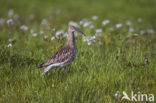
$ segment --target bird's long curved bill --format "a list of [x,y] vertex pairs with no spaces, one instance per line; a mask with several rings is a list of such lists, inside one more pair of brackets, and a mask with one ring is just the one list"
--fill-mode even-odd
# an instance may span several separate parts
[[85,34],[76,28],[75,27],[75,31],[76,31],[84,35],[85,35]]

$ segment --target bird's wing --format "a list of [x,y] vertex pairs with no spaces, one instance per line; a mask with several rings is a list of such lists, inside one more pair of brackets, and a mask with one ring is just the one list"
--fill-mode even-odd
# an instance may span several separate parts
[[45,67],[50,65],[54,63],[61,63],[73,57],[74,53],[74,48],[68,47],[69,46],[65,46],[63,47],[54,53],[55,54],[46,61],[39,65],[39,67]]

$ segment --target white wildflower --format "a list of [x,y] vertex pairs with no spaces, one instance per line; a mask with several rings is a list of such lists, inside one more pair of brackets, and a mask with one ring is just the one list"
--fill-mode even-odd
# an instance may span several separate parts
[[91,24],[90,29],[93,29],[94,27],[94,25],[92,25]]
[[116,91],[115,96],[116,98],[118,96],[119,92],[120,91]]
[[11,8],[8,12],[8,16],[11,17],[13,16],[14,12],[13,8],[12,10]]
[[121,28],[122,26],[122,24],[120,23],[118,24],[116,24],[116,28]]
[[96,16],[92,16],[92,20],[97,20],[99,18]]
[[7,22],[8,26],[15,24],[14,23],[13,19],[8,19]]
[[7,40],[10,42],[12,42],[12,39],[10,38]]
[[134,33],[133,36],[138,36],[138,34],[136,33]]
[[112,27],[110,27],[109,30],[112,31],[115,29]]
[[52,28],[51,31],[54,32],[57,30],[54,28]]
[[70,25],[77,27],[80,27],[76,22],[72,21],[70,21],[69,24]]
[[29,28],[25,25],[23,25],[19,28],[22,30],[27,31],[28,29]]
[[89,44],[87,45],[91,45],[91,42],[90,41],[86,42]]
[[80,21],[80,25],[82,25],[89,20],[85,18]]
[[20,16],[17,14],[15,14],[14,17],[15,20],[18,20]]
[[84,21],[80,21],[80,25],[84,24]]
[[9,42],[8,47],[12,47],[12,44],[10,43]]
[[60,34],[64,34],[64,30],[60,30],[56,32],[56,36],[57,38]]
[[96,40],[94,39],[91,41],[96,42]]
[[142,22],[142,18],[138,18],[138,20],[137,20],[140,24]]
[[128,20],[124,23],[129,26],[131,25],[131,22]]
[[101,36],[102,30],[103,29],[96,29],[96,36]]
[[90,40],[92,40],[96,39],[96,36],[92,36],[91,35]]
[[107,19],[107,20],[102,21],[102,25],[104,26],[110,23],[110,20]]
[[91,41],[96,42],[95,38],[96,40],[96,36],[86,36],[83,38],[83,42],[88,42],[88,46],[89,45],[91,44]]
[[103,34],[99,33],[94,34],[97,36],[101,36]]
[[102,42],[99,41],[98,44],[101,45],[102,45]]
[[129,30],[129,32],[134,32],[134,28],[130,27]]
[[49,37],[46,35],[45,34],[44,39],[47,39]]
[[55,12],[57,15],[61,13],[61,10],[59,9],[58,8]]
[[89,37],[88,36],[84,36],[83,38],[83,42],[89,41]]
[[51,40],[54,40],[56,38],[53,36],[52,35]]
[[37,33],[33,33],[32,36],[36,37],[38,34]]
[[[144,58],[144,61],[147,62],[148,62],[148,58]],[[137,89],[140,90],[139,86]]]
[[66,31],[64,34],[63,32],[63,37],[67,37],[68,35],[68,33]]
[[4,24],[5,23],[5,19],[4,18],[0,18],[0,24]]
[[56,32],[56,35],[63,34],[64,32],[64,30],[60,30]]
[[32,29],[31,28],[30,33],[34,33],[34,30]]
[[83,25],[83,27],[87,27],[93,23],[91,22],[85,22]]
[[101,33],[96,33],[95,35],[97,36],[101,36]]
[[[145,58],[146,62],[148,61],[148,58]],[[136,89],[140,91],[140,87],[139,87]]]
[[42,30],[40,30],[40,34],[43,34],[45,32]]
[[102,29],[96,29],[96,33],[101,33],[102,31]]
[[121,96],[118,90],[117,92],[116,90],[115,97],[120,98]]
[[147,32],[149,34],[153,34],[154,32],[154,30],[152,29],[148,29]]
[[118,97],[119,98],[122,96],[119,94]]
[[140,34],[144,34],[146,32],[144,30],[140,30]]
[[47,19],[42,19],[41,25],[42,24],[43,25],[47,25],[48,23]]
[[30,14],[29,17],[30,20],[33,20],[35,16],[34,14]]

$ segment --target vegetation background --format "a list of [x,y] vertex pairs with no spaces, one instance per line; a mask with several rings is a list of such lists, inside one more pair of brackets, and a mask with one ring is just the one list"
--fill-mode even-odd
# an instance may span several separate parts
[[[122,101],[121,102],[122,92],[125,91],[130,95],[131,91],[152,94],[156,94],[156,32],[154,31],[156,28],[156,0],[0,0],[0,103],[76,103],[128,103],[127,99]],[[78,50],[77,58],[73,63],[64,70],[60,70],[56,67],[44,76],[40,76],[43,70],[37,68],[37,65],[45,60],[49,57],[66,42],[66,38],[52,39],[58,30],[62,30],[66,31],[70,20],[80,25],[80,29],[88,36],[93,36],[100,30],[102,36],[96,36],[96,40],[87,43],[83,41],[84,37],[80,35],[76,37],[76,43]],[[92,29],[78,23],[85,18],[89,21],[91,21],[94,28]],[[110,22],[107,26],[101,24],[104,19]],[[22,25],[26,25],[23,28]]]

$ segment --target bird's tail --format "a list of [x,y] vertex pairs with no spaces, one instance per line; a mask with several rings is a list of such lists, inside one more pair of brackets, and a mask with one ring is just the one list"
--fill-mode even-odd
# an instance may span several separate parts
[[47,66],[44,70],[44,72],[40,75],[42,76],[48,72],[53,66],[54,65],[51,65]]
[[45,63],[42,63],[38,65],[38,68],[42,68],[44,64]]

